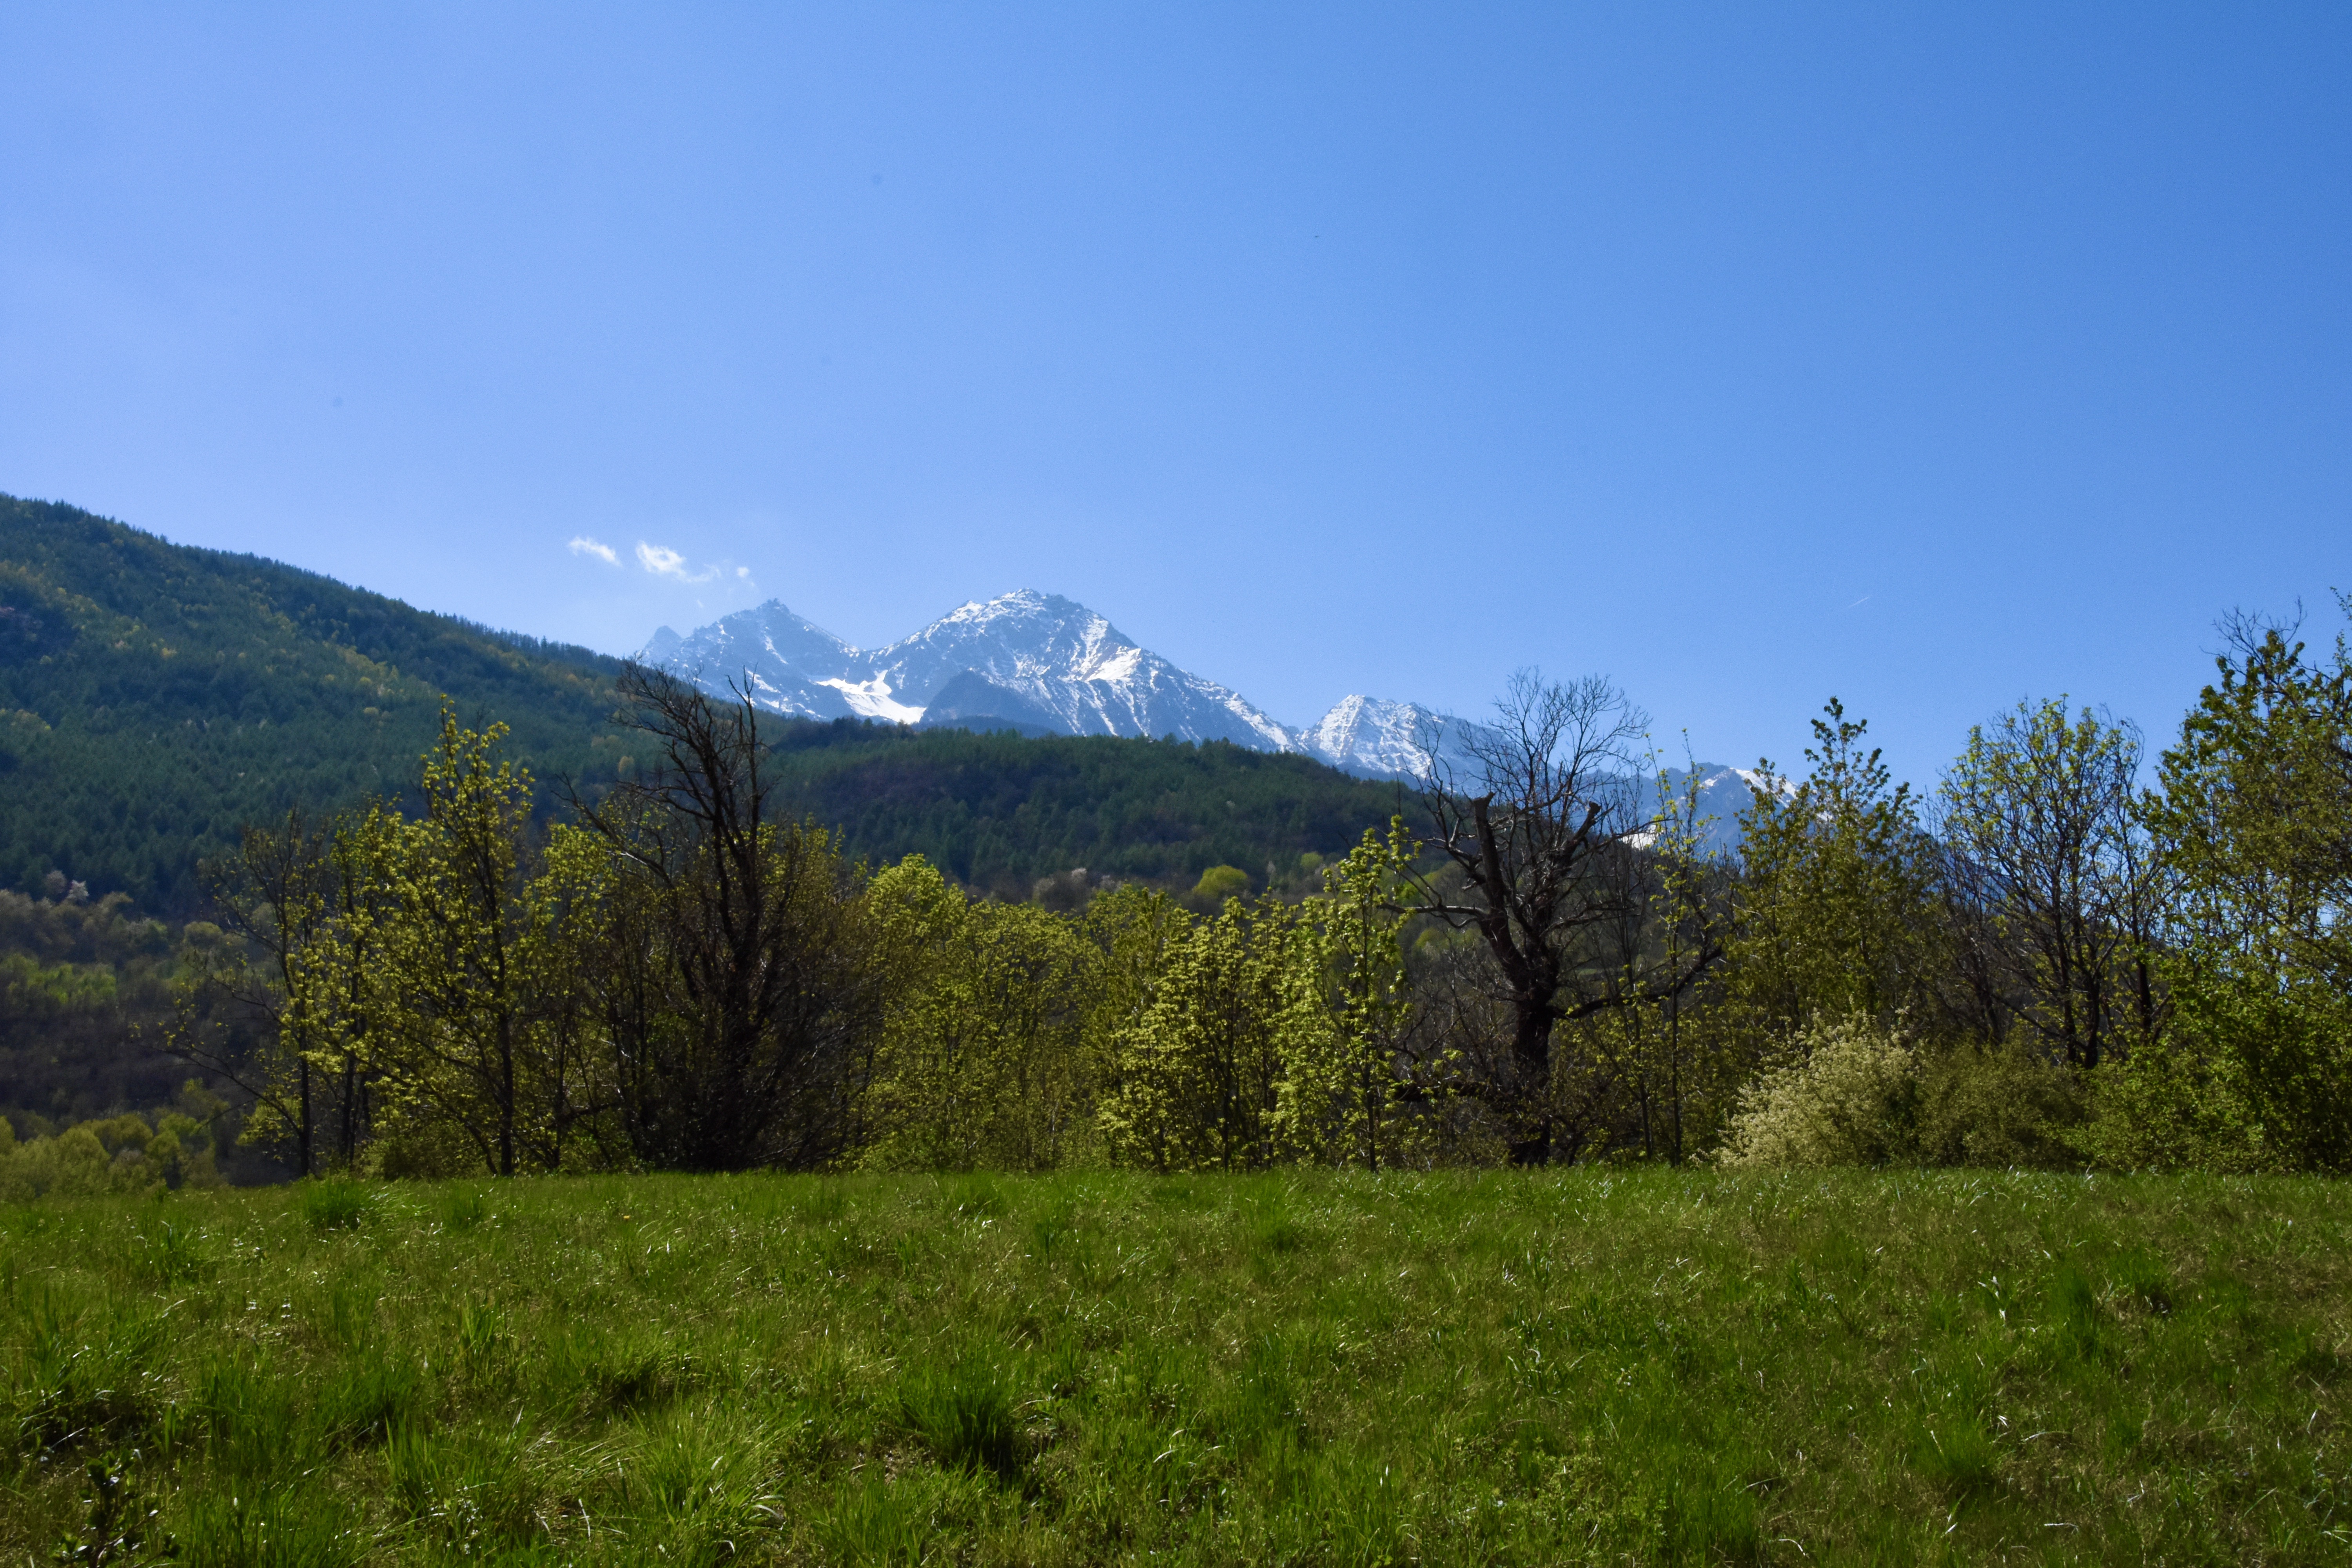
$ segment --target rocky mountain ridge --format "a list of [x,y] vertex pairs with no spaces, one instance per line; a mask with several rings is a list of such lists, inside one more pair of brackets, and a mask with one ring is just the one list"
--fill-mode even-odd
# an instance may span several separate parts
[[[1286,726],[1231,689],[1182,669],[1123,636],[1105,616],[1066,597],[1019,589],[990,600],[968,602],[905,638],[877,649],[858,649],[776,601],[733,614],[683,637],[665,626],[636,656],[641,662],[668,668],[718,694],[740,685],[758,706],[782,713],[821,719],[861,717],[925,727],[1227,742],[1254,750],[1307,755],[1360,777],[1416,781],[1428,778],[1433,763],[1462,764],[1475,724],[1413,703],[1351,693],[1304,727]],[[1667,786],[1679,792],[1687,771],[1697,772],[1701,813],[1713,818],[1702,836],[1710,850],[1736,847],[1736,820],[1758,778],[1748,770],[1700,764],[1665,772]]]
[[1448,721],[1421,705],[1351,694],[1307,727],[1286,726],[1231,689],[1182,669],[1123,636],[1106,617],[1069,599],[1030,589],[961,605],[908,637],[877,649],[857,649],[776,601],[730,616],[685,636],[663,626],[638,655],[640,661],[670,668],[717,692],[739,683],[762,709],[812,718],[862,717],[918,725],[1014,729],[1024,732],[1225,741],[1255,750],[1306,754],[1364,777],[1415,778],[1426,772],[1426,746],[1441,742]]

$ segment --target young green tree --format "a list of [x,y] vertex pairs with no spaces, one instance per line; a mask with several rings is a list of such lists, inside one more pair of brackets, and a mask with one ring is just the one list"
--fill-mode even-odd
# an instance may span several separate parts
[[391,975],[383,960],[383,939],[394,914],[388,880],[382,873],[382,836],[398,823],[379,805],[341,817],[331,830],[324,885],[329,915],[320,938],[308,951],[301,976],[316,1032],[310,1058],[315,1068],[334,1086],[334,1113],[330,1130],[337,1169],[354,1169],[374,1132],[373,1100],[382,1073],[373,1058],[392,1014]]
[[2072,721],[2064,699],[2020,706],[1988,726],[1972,727],[1967,749],[1942,781],[1940,837],[1947,852],[1948,889],[1967,919],[1984,922],[1988,990],[1998,998],[1985,1032],[1997,1039],[2012,1007],[2053,1056],[2084,1069],[2157,1034],[2160,1012],[2150,916],[2158,900],[2155,867],[2134,808],[2141,743],[2132,725],[2103,723],[2086,709]]
[[315,1080],[331,1028],[311,975],[331,934],[331,838],[298,807],[267,826],[247,826],[234,852],[204,866],[204,875],[228,940],[190,944],[178,983],[175,1023],[166,1041],[174,1053],[228,1079],[253,1097],[256,1107],[247,1124],[249,1142],[284,1148],[298,1174],[310,1175],[319,1168],[318,1137],[322,1099]]
[[609,989],[626,983],[627,962],[614,965],[624,945],[616,932],[623,878],[604,840],[573,823],[552,826],[535,875],[525,891],[524,922],[530,939],[522,950],[533,1004],[531,1060],[541,1104],[534,1124],[544,1142],[537,1157],[550,1170],[601,1169],[629,1164],[630,1152],[619,1131],[605,1000]]
[[2336,1172],[2352,1169],[2352,647],[2339,635],[2330,660],[2316,660],[2284,629],[2240,624],[2175,745],[2161,756],[2159,784],[2144,814],[2178,887],[2165,968],[2177,1014],[2167,1050],[2140,1053],[2110,1085],[2109,1155],[2133,1163],[2247,1165]]
[[1115,1159],[1160,1171],[1264,1169],[1282,1154],[1279,1121],[1283,1019],[1291,998],[1288,972],[1296,913],[1269,894],[1249,902],[1230,899],[1221,913],[1168,939],[1147,1006],[1117,1037],[1098,1120],[1105,1143]]
[[545,1163],[531,1147],[541,1136],[547,1089],[534,1054],[535,967],[530,949],[544,933],[528,890],[530,776],[496,755],[506,727],[495,723],[480,732],[463,729],[445,707],[439,741],[424,759],[421,785],[425,815],[412,822],[373,813],[362,831],[389,909],[379,933],[384,1004],[374,1021],[373,1054],[404,1114],[458,1135],[492,1173],[508,1176]]
[[867,893],[884,940],[906,965],[894,987],[865,1118],[872,1135],[863,1158],[883,1168],[1044,1170],[1067,1163],[1082,1147],[1092,1109],[1095,1076],[1086,1047],[1086,1005],[1092,950],[1073,921],[1033,905],[971,900],[918,856],[878,873]]
[[1385,840],[1370,831],[1346,858],[1321,868],[1323,892],[1306,900],[1286,965],[1290,1001],[1279,1023],[1282,1068],[1274,1119],[1276,1135],[1286,1151],[1308,1162],[1385,1168],[1404,1161],[1420,1141],[1413,1136],[1414,1106],[1439,1091],[1448,1062],[1413,1060],[1412,1010],[1401,939],[1409,917],[1395,909],[1399,885],[1412,863],[1413,841],[1398,817]]
[[1867,1019],[1890,1029],[1907,1010],[1925,1014],[1932,1001],[1937,939],[1933,912],[1935,856],[1919,825],[1917,802],[1907,784],[1895,784],[1877,749],[1864,750],[1867,723],[1849,718],[1834,697],[1812,723],[1817,743],[1804,753],[1811,771],[1800,781],[1784,780],[1766,760],[1742,820],[1742,863],[1725,957],[1727,1000],[1769,1053],[1798,1047],[1815,1019]]

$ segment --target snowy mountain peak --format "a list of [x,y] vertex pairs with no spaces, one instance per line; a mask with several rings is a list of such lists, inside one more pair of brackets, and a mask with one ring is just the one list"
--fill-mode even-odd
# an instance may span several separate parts
[[1419,704],[1350,694],[1298,733],[1301,749],[1344,771],[1377,776],[1418,779],[1428,775],[1433,750],[1442,742],[1446,723],[1442,717]]
[[[1263,751],[1302,751],[1292,732],[1230,689],[1182,670],[1125,637],[1102,616],[1068,598],[1025,589],[959,606],[906,638],[872,651],[855,648],[774,602],[723,618],[683,638],[657,634],[638,657],[680,672],[714,692],[749,678],[754,701],[775,711],[823,718],[858,716],[904,722],[1003,723],[1019,729],[1072,733],[1225,740]],[[934,719],[929,710],[943,693],[951,699]]]
[[[1287,728],[1228,688],[1182,670],[1120,633],[1107,618],[1074,600],[1032,588],[959,605],[909,636],[877,649],[858,649],[775,601],[729,616],[684,637],[663,626],[636,656],[640,662],[672,669],[717,694],[745,683],[754,703],[777,712],[823,719],[862,717],[900,723],[1068,734],[1224,741],[1259,751],[1304,754],[1358,775],[1409,781],[1427,779],[1433,762],[1467,772],[1477,766],[1464,745],[1480,728],[1416,703],[1349,694],[1302,730]],[[1704,767],[1701,772],[1702,811],[1717,818],[1706,836],[1712,845],[1737,837],[1730,826],[1757,781],[1744,770]]]

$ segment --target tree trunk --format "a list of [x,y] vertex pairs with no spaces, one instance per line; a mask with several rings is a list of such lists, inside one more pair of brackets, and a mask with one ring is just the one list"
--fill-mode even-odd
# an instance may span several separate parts
[[1512,1048],[1517,1083],[1515,1087],[1523,1109],[1532,1104],[1536,1114],[1521,1124],[1522,1136],[1508,1146],[1511,1163],[1522,1166],[1544,1165],[1549,1163],[1552,1136],[1549,1100],[1549,1048],[1557,1012],[1549,1003],[1515,1000],[1515,1024]]

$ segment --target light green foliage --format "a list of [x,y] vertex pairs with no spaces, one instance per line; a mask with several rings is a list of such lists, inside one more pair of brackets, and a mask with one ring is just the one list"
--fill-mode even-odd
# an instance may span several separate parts
[[2306,659],[2305,647],[2271,629],[2219,660],[2220,680],[2206,689],[2160,765],[2160,789],[2147,802],[2146,819],[2177,882],[2166,969],[2177,1016],[2165,1049],[2141,1052],[2104,1085],[2098,1140],[2107,1159],[2124,1164],[2352,1170],[2352,648],[2340,635],[2328,663]]
[[1139,1024],[1151,1005],[1171,946],[1189,935],[1192,921],[1182,907],[1164,893],[1129,884],[1094,900],[1084,912],[1080,929],[1096,954],[1090,962],[1087,1029],[1088,1039],[1106,1044],[1121,1031]]
[[2321,1563],[2336,1561],[2352,1429],[2343,1348],[2352,1292],[2352,1194],[2305,1181],[1659,1171],[1454,1173],[1287,1172],[1262,1176],[617,1177],[383,1188],[357,1225],[313,1223],[299,1187],[0,1208],[0,1562],[42,1561],[92,1523],[88,1462],[108,1459],[182,1563]]
[[1998,1045],[1967,1041],[1931,1042],[1919,1048],[1916,1146],[1911,1162],[1927,1166],[2060,1170],[2083,1168],[2088,1163],[2081,1142],[2089,1110],[2087,1077],[2025,1042],[2015,1040]]
[[1221,910],[1227,900],[1247,897],[1252,880],[1247,873],[1235,867],[1222,864],[1210,867],[1202,872],[1189,894],[1189,901],[1204,913]]
[[497,1174],[530,1168],[532,1111],[539,1100],[532,1079],[530,963],[525,950],[539,931],[524,887],[524,839],[530,811],[530,777],[493,756],[505,727],[467,731],[445,710],[440,740],[425,759],[422,781],[425,814],[413,822],[377,817],[378,866],[394,914],[386,924],[381,956],[385,1016],[380,1020],[384,1133],[396,1143],[404,1132],[460,1135],[482,1165]]
[[19,1140],[5,1119],[0,1119],[0,1203],[220,1185],[207,1129],[188,1117],[166,1111],[154,1125],[131,1112],[78,1123],[56,1134]]
[[1250,903],[1230,899],[1218,915],[1167,937],[1147,1001],[1111,1043],[1110,1078],[1098,1115],[1102,1136],[1114,1160],[1161,1171],[1261,1169],[1284,1155],[1279,1089],[1284,1078],[1283,1023],[1294,994],[1290,978],[1297,911],[1265,894]]
[[1087,1048],[1087,1001],[1097,952],[1075,922],[1034,905],[970,900],[918,856],[877,875],[868,892],[879,930],[905,968],[885,1030],[866,1112],[876,1132],[862,1159],[874,1168],[1041,1170],[1082,1158],[1092,1142],[1091,1110],[1097,1072]]
[[[563,1168],[598,1099],[588,1005],[610,859],[586,835],[564,826],[539,854],[530,841],[530,777],[497,755],[504,727],[467,731],[445,710],[440,742],[422,761],[423,815],[412,819],[381,804],[313,836],[296,816],[280,830],[248,832],[222,896],[247,940],[190,927],[177,1048],[234,1074],[257,1098],[245,1136],[289,1154],[298,1170],[364,1167],[383,1174],[437,1174],[472,1168],[504,1174]],[[260,1049],[240,1057],[235,1023],[259,1023]]]
[[1413,842],[1398,818],[1384,839],[1370,831],[1346,858],[1320,869],[1323,891],[1304,906],[1287,959],[1289,1002],[1279,1023],[1282,1068],[1273,1123],[1281,1148],[1308,1163],[1360,1164],[1372,1170],[1426,1160],[1428,1140],[1416,1130],[1414,1099],[1424,1103],[1443,1090],[1449,1060],[1442,1056],[1426,1063],[1411,1059],[1412,1016],[1401,938],[1408,915],[1392,909],[1402,873],[1412,862]]
[[19,952],[0,956],[0,1019],[48,1019],[63,1015],[102,1010],[113,1005],[117,992],[116,973],[110,965],[42,964],[29,953]]
[[1817,744],[1804,752],[1811,771],[1791,785],[1759,763],[1765,782],[1742,816],[1744,875],[1738,892],[1726,963],[1731,1005],[1770,1042],[1785,1045],[1817,1016],[1842,1018],[1859,1015],[1890,1025],[1896,1013],[1925,1000],[1935,944],[1929,899],[1933,873],[1909,785],[1895,784],[1877,751],[1863,751],[1866,724],[1847,719],[1834,698],[1813,725]]
[[130,1160],[117,1165],[92,1128],[81,1124],[51,1138],[36,1139],[12,1149],[0,1165],[0,1201],[22,1202],[50,1195],[68,1197],[141,1189],[148,1184],[146,1168],[142,1160]]
[[2132,811],[2140,754],[2137,731],[2127,725],[2103,724],[2087,708],[2071,721],[2063,699],[2020,706],[1990,725],[1971,727],[1968,747],[1942,781],[1939,833],[1949,854],[1963,986],[1976,998],[1979,1031],[1998,1038],[2007,1034],[2012,1011],[2055,1058],[2086,1068],[2156,1037],[2163,1013],[2152,967],[2160,891],[2153,853]]
[[1843,1020],[1819,1021],[1800,1038],[1800,1056],[1747,1086],[1717,1159],[1730,1167],[1943,1166],[2074,1168],[2083,1161],[2066,1135],[2083,1121],[2081,1076],[2024,1047],[1920,1042],[1861,1015]]

